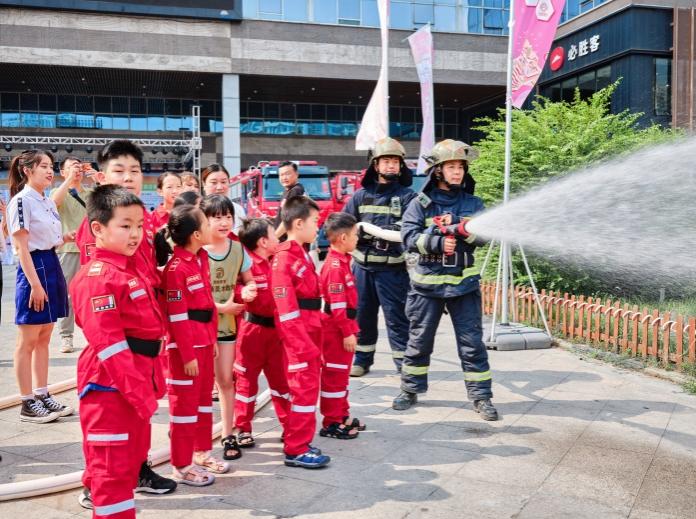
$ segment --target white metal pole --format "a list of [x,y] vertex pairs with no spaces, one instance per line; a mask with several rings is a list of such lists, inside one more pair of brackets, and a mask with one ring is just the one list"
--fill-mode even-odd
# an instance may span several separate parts
[[[505,144],[504,183],[504,190],[503,205],[509,201],[510,184],[511,156],[512,112],[512,62],[514,27],[514,6],[515,0],[510,0],[509,31],[507,65],[507,70]],[[501,246],[502,276],[502,307],[501,324],[509,324],[509,308],[508,301],[509,279],[510,275],[508,261],[510,251],[508,243],[502,241]]]

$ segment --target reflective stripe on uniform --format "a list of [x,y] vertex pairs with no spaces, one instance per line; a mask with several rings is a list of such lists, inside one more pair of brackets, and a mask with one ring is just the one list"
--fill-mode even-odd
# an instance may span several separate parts
[[321,397],[330,399],[341,398],[345,397],[347,393],[346,391],[334,392],[327,392],[321,391],[320,394]]
[[426,248],[425,247],[425,243],[427,239],[427,235],[425,234],[420,234],[417,239],[416,242],[416,246],[418,250],[421,254],[427,254],[428,252]]
[[284,322],[290,320],[300,317],[300,311],[298,310],[296,311],[295,311],[279,315],[279,320],[280,322]]
[[427,375],[430,366],[419,366],[403,365],[402,370],[405,374],[412,375]]
[[351,253],[354,258],[359,262],[363,263],[367,262],[376,263],[399,264],[405,262],[405,257],[402,253],[400,256],[393,256],[379,255],[381,256],[367,254],[367,256],[361,251],[356,249]]
[[173,423],[180,424],[184,424],[197,423],[198,418],[197,415],[193,415],[195,416],[170,416],[170,422]]
[[489,371],[482,372],[464,372],[464,381],[478,382],[487,381],[492,379],[491,372]]
[[291,410],[296,412],[305,413],[310,413],[315,412],[316,408],[316,406],[306,406],[294,405],[294,403],[291,407]]
[[233,368],[238,370],[243,373],[247,371],[247,369],[239,364],[238,363],[234,363],[233,366]]
[[177,347],[176,343],[168,343],[166,347],[167,350],[172,349],[177,349]]
[[332,303],[330,306],[331,310],[333,310],[347,308],[347,302],[338,302],[336,303]]
[[102,350],[97,354],[98,358],[102,361],[104,361],[116,354],[129,349],[127,341],[120,341],[120,342],[113,344]]
[[297,272],[296,275],[301,278],[306,270],[306,266],[302,266]]
[[366,345],[357,344],[356,349],[357,352],[363,352],[367,353],[376,351],[376,344],[372,344]]
[[173,323],[174,322],[178,322],[188,320],[188,313],[181,313],[179,314],[173,314],[169,316],[169,321]]
[[290,394],[288,393],[282,394],[279,392],[275,390],[271,389],[270,391],[271,395],[277,397],[282,398],[288,400],[290,399]]
[[193,380],[182,380],[172,379],[166,378],[168,379],[165,379],[166,384],[171,385],[185,386],[189,385],[193,385]]
[[200,289],[204,287],[204,285],[201,281],[201,283],[197,283],[193,285],[187,286],[187,289],[191,292]]
[[198,412],[201,413],[212,413],[213,411],[213,407],[211,406],[199,406],[198,408]]
[[424,274],[417,272],[411,272],[411,281],[422,284],[458,284],[470,277],[480,274],[480,270],[476,267],[471,267],[467,269],[463,269],[461,276],[453,275]]
[[288,370],[296,370],[309,367],[307,362],[303,362],[301,363],[293,364],[289,364],[288,366]]
[[99,442],[122,441],[126,441],[130,438],[128,433],[108,434],[102,434],[88,433],[87,438],[87,442]]
[[328,368],[343,369],[347,370],[349,367],[349,366],[344,364],[328,363],[327,361],[326,366]]
[[104,516],[116,514],[128,510],[135,508],[135,504],[134,499],[127,500],[116,503],[110,505],[94,506],[94,514],[97,516]]
[[428,227],[434,224],[434,218],[432,217],[427,217],[424,222],[426,227]]
[[391,208],[386,206],[368,205],[359,205],[358,208],[358,212],[361,214],[367,213],[382,214],[391,214]]
[[256,401],[257,395],[255,395],[248,397],[242,395],[238,393],[235,394],[235,399],[242,402],[247,403],[251,403]]
[[268,288],[268,284],[266,283],[257,283],[256,286],[257,289],[264,289]]

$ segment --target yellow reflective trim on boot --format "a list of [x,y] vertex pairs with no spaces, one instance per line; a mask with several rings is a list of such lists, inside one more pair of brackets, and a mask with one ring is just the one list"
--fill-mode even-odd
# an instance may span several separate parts
[[491,380],[492,376],[490,371],[486,371],[482,372],[464,372],[464,380],[474,382],[481,382]]
[[429,285],[450,284],[458,284],[470,277],[481,274],[479,268],[475,267],[471,267],[463,270],[461,276],[453,275],[424,274],[417,272],[412,272],[411,277],[412,281],[417,283]]
[[376,350],[376,344],[364,345],[358,344],[356,347],[356,351],[359,352],[369,353],[377,351]]
[[392,357],[395,359],[400,359],[404,358],[404,352],[400,351],[392,351]]
[[429,366],[420,366],[402,365],[402,372],[408,375],[428,375]]

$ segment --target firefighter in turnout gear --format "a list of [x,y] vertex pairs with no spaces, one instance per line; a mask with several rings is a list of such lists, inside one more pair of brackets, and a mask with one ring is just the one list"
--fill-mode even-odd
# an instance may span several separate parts
[[[373,363],[378,335],[378,313],[380,305],[384,313],[389,342],[397,370],[401,370],[402,361],[408,338],[409,325],[404,309],[409,283],[403,246],[400,241],[391,241],[371,234],[362,229],[357,248],[353,253],[354,264],[353,272],[359,296],[357,308],[357,323],[360,329],[358,336],[356,352],[350,375],[359,377],[367,373]],[[412,172],[404,163],[405,150],[399,142],[387,137],[377,142],[371,153],[370,163],[364,175],[362,186],[347,203],[343,211],[352,215],[360,222],[372,224],[384,230],[399,231],[404,211],[416,194],[409,187],[412,183]]]
[[429,165],[429,178],[414,202],[405,212],[402,227],[403,241],[409,252],[419,253],[418,263],[411,275],[411,286],[406,305],[406,314],[411,322],[408,344],[403,361],[401,392],[392,403],[395,410],[405,410],[417,402],[417,393],[426,393],[428,386],[428,370],[436,332],[443,313],[448,311],[454,327],[458,353],[460,358],[469,399],[473,401],[474,409],[486,420],[498,420],[498,413],[492,404],[491,377],[487,351],[482,340],[481,299],[478,270],[474,265],[474,251],[479,242],[466,230],[466,224],[471,217],[485,209],[482,200],[473,195],[474,181],[468,172],[468,165],[478,155],[475,150],[463,142],[447,139],[436,144],[427,158]]

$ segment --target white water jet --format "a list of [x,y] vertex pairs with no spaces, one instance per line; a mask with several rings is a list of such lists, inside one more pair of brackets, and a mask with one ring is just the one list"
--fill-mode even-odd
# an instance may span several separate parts
[[507,204],[494,207],[471,221],[468,228],[478,236],[520,244],[528,251],[556,262],[565,262],[592,272],[605,273],[616,279],[688,290],[696,285],[696,139],[684,139],[676,143],[645,149],[630,155],[556,179],[517,197]]

